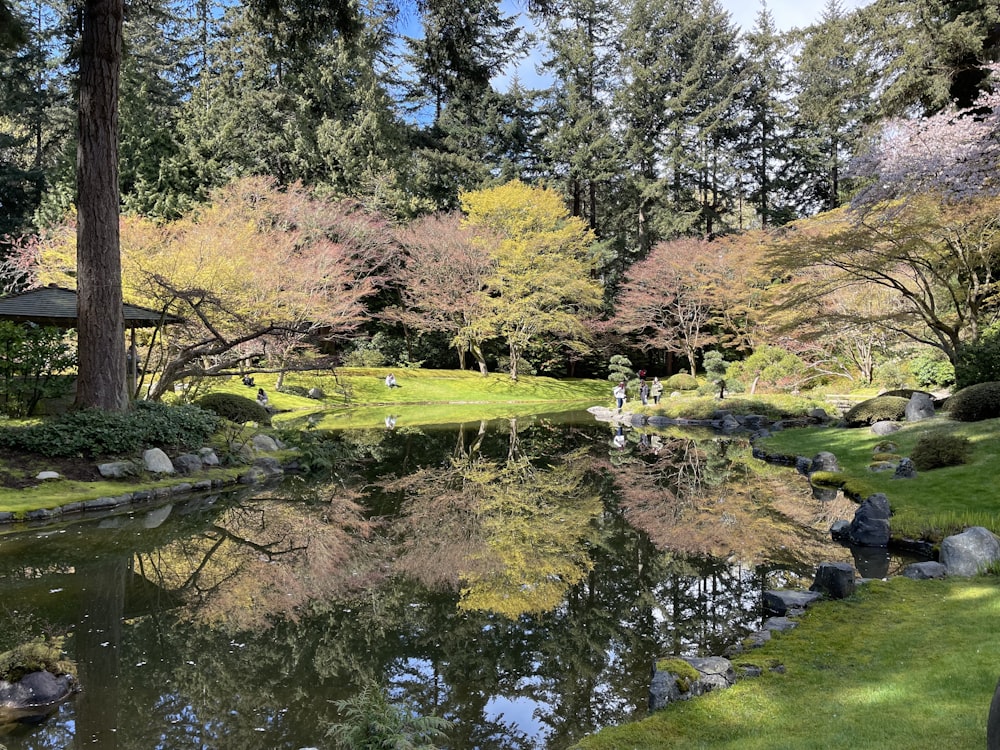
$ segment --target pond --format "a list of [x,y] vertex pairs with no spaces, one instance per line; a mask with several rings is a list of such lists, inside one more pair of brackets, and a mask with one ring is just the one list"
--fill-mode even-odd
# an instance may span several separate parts
[[561,750],[591,731],[645,714],[651,664],[660,655],[717,655],[762,624],[761,592],[771,587],[808,586],[817,563],[832,560],[875,566],[877,575],[893,564],[884,554],[863,561],[829,540],[828,525],[851,507],[843,498],[816,499],[791,472],[754,461],[746,438],[702,432],[615,429],[582,412],[418,428],[400,427],[313,434],[303,459],[331,469],[322,482],[288,475],[279,483],[100,519],[4,532],[0,542],[0,651],[37,635],[62,636],[68,656],[77,662],[82,690],[41,723],[0,726],[0,744],[11,750],[78,747],[138,750],[330,748],[329,726],[346,720],[335,702],[353,699],[367,685],[422,716],[438,715],[452,722],[443,748]]

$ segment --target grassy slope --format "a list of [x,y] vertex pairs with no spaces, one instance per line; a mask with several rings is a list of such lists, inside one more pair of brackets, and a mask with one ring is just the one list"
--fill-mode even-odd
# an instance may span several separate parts
[[[1000,665],[1000,639],[990,636],[1000,613],[1000,582],[993,578],[964,581],[915,581],[899,578],[863,585],[851,600],[819,603],[807,612],[798,628],[775,637],[772,642],[735,660],[739,663],[754,663],[766,669],[761,677],[741,680],[733,688],[672,705],[645,720],[603,730],[578,744],[586,750],[649,750],[709,748],[716,750],[907,750],[930,747],[978,748],[984,745],[986,719]],[[785,666],[783,674],[769,669],[778,664]]]
[[[989,706],[1000,670],[1000,639],[992,636],[1000,609],[1000,580],[985,577],[940,581],[914,581],[904,578],[864,584],[850,600],[820,603],[808,611],[797,630],[775,636],[770,643],[736,658],[736,663],[754,663],[766,669],[762,678],[742,680],[735,687],[666,708],[646,719],[599,732],[578,744],[585,750],[633,750],[681,748],[823,750],[869,748],[884,750],[930,747],[983,747]],[[922,434],[936,431],[962,433],[975,444],[969,465],[921,472],[915,480],[899,480],[867,470],[875,445],[885,440],[864,429],[810,428],[780,432],[762,442],[771,452],[810,457],[825,449],[835,453],[845,474],[887,494],[894,512],[893,531],[950,533],[967,525],[985,525],[1000,533],[1000,495],[995,486],[1000,466],[1000,420],[958,424],[940,416],[928,421],[908,424],[890,438],[906,456]],[[785,673],[766,671],[776,663],[785,666]],[[790,480],[805,481],[789,469]]]

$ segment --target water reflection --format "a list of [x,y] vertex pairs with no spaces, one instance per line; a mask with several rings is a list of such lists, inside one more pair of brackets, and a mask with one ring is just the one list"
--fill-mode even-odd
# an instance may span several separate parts
[[324,729],[338,718],[332,701],[349,697],[367,680],[388,687],[393,697],[454,722],[447,746],[455,750],[512,748],[560,750],[593,730],[645,712],[650,662],[663,654],[717,654],[759,624],[762,589],[799,582],[821,560],[850,558],[850,552],[826,541],[830,509],[749,456],[749,446],[730,436],[622,429],[565,419],[521,417],[435,429],[397,426],[315,436],[314,447],[324,440],[331,471],[324,482],[290,478],[276,487],[155,510],[109,523],[92,522],[0,537],[0,631],[4,649],[28,635],[64,633],[86,689],[39,727],[20,726],[0,739],[10,750],[45,748],[329,748]]

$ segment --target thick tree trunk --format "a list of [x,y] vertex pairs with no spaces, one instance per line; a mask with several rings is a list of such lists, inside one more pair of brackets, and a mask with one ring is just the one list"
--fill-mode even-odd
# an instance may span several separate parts
[[119,233],[118,136],[118,92],[122,42],[123,0],[85,0],[80,62],[79,137],[77,161],[78,219],[77,243],[78,327],[78,377],[76,406],[118,411],[128,407]]

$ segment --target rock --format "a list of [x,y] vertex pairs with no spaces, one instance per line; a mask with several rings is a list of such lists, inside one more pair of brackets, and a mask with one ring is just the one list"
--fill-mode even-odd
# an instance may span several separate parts
[[202,458],[198,455],[188,453],[177,456],[173,460],[173,464],[179,474],[188,475],[202,470],[203,466]]
[[43,670],[28,673],[14,684],[0,679],[0,721],[22,720],[31,717],[43,717],[55,709],[58,704],[65,700],[77,690],[76,678],[68,674],[58,675]]
[[949,576],[972,576],[981,573],[992,563],[1000,558],[1000,541],[994,534],[984,527],[972,527],[959,534],[947,537],[941,543],[939,559]]
[[912,479],[917,477],[917,471],[911,459],[907,457],[903,457],[900,461],[894,472],[893,479]]
[[819,565],[815,578],[810,590],[821,593],[833,599],[843,599],[853,594],[855,589],[855,572],[852,566],[846,563],[824,562]]
[[686,700],[713,690],[730,687],[736,680],[736,674],[730,661],[722,657],[708,657],[704,658],[691,657],[663,660],[660,664],[655,665],[649,693],[649,710],[658,710],[675,701]]
[[725,414],[719,421],[719,425],[720,429],[729,431],[738,429],[741,426],[739,420],[731,414]]
[[891,421],[880,421],[872,424],[869,430],[874,434],[880,436],[885,436],[899,431],[903,427],[899,424]]
[[912,394],[905,408],[905,417],[908,422],[920,421],[934,416],[935,412],[934,400],[929,394],[917,391]]
[[276,458],[268,456],[263,456],[255,459],[253,465],[262,469],[265,474],[269,476],[276,476],[285,473],[280,462]]
[[820,407],[816,407],[807,411],[807,415],[809,418],[823,422],[829,421],[830,417],[826,410]]
[[851,524],[849,533],[851,542],[858,545],[872,547],[887,547],[890,536],[890,526],[888,520],[891,514],[887,497],[881,493],[877,493],[868,497],[857,510]]
[[257,466],[251,466],[245,473],[240,475],[236,481],[240,484],[246,485],[255,484],[261,482],[266,478],[266,474],[263,469]]
[[326,397],[323,390],[317,387],[311,387],[307,393],[307,397],[313,399],[322,399]]
[[36,479],[42,481],[60,479],[61,475],[55,471],[41,471],[36,475]]
[[213,449],[209,447],[204,447],[199,450],[198,454],[204,466],[216,466],[220,464],[219,458],[218,457]]
[[146,470],[158,474],[175,474],[175,469],[172,463],[165,453],[160,448],[152,448],[143,452],[143,463]]
[[764,610],[767,613],[782,617],[788,614],[802,611],[808,606],[822,597],[819,593],[784,589],[770,590],[764,592],[762,601]]
[[255,452],[273,452],[278,450],[278,447],[275,441],[271,436],[262,433],[253,436],[252,441],[252,446]]
[[120,479],[134,476],[139,473],[141,467],[130,461],[115,461],[98,465],[98,470],[102,477],[109,479]]
[[810,474],[820,471],[831,472],[840,472],[841,469],[835,455],[830,452],[824,451],[815,455],[812,459],[810,466]]
[[811,472],[812,460],[804,456],[797,456],[795,459],[795,467],[799,474],[806,476]]
[[903,576],[911,579],[918,580],[939,579],[945,577],[947,572],[944,565],[935,561],[923,561],[925,562],[913,563],[905,566],[902,572]]
[[831,526],[830,530],[832,540],[840,542],[850,542],[850,522],[842,519],[834,522]]

